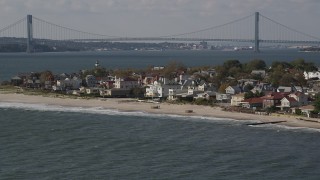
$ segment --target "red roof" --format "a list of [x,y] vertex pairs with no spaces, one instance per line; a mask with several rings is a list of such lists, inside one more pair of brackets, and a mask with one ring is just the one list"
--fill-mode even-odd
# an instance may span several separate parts
[[295,99],[291,97],[284,97],[290,102],[297,102],[296,99]]
[[303,94],[303,93],[298,91],[292,94],[296,94],[294,95],[299,96]]
[[249,98],[251,99],[247,99],[242,102],[248,102],[250,104],[256,104],[261,103],[262,105],[263,101],[263,98]]
[[287,96],[289,93],[277,92],[273,92],[271,93],[266,95],[262,97],[263,99],[274,100],[280,100]]

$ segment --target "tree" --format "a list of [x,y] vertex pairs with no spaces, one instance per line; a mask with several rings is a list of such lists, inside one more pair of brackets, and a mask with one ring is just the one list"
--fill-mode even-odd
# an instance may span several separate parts
[[287,86],[291,86],[294,81],[293,75],[288,73],[285,73],[284,75],[283,73],[279,81],[279,85]]
[[254,60],[253,60],[249,62],[246,64],[245,65],[245,69],[247,72],[251,72],[253,70],[262,70],[266,69],[266,63],[262,60],[256,59]]
[[225,89],[230,86],[228,85],[230,84],[224,83],[222,84],[220,85],[222,86],[220,86],[218,91],[221,93],[225,93]]
[[228,60],[224,62],[223,67],[227,69],[229,69],[233,67],[243,68],[242,67],[242,65],[239,60]]
[[313,104],[314,108],[315,106],[315,111],[320,112],[320,94],[318,94],[320,93],[316,94],[314,103]]
[[245,99],[249,99],[254,97],[254,93],[251,91],[249,91],[245,93],[244,96]]
[[290,63],[286,62],[283,62],[276,61],[272,62],[271,68],[273,72],[275,68],[276,69],[280,70],[281,69],[283,71],[288,68],[289,68],[289,69],[293,67]]
[[54,76],[52,72],[47,70],[48,71],[44,71],[40,73],[40,77],[39,78],[41,83],[44,84],[46,80],[47,81],[53,81],[54,80]]
[[171,79],[175,78],[177,72],[181,71],[186,72],[187,68],[184,66],[185,65],[179,62],[173,61],[171,62],[169,62],[165,67],[163,71],[163,75],[167,78]]
[[317,67],[313,64],[315,63],[310,62],[310,63],[305,62],[305,60],[303,59],[299,59],[292,61],[290,64],[296,69],[302,71],[308,71],[308,72],[317,70]]
[[241,72],[243,70],[239,67],[231,67],[229,70],[229,75],[234,77],[238,77],[237,74],[238,76]]
[[275,87],[279,86],[280,82],[279,82],[283,74],[283,72],[278,70],[274,71],[270,74],[268,81]]
[[254,87],[252,86],[254,85],[248,84],[243,87],[243,91],[246,92],[251,91]]

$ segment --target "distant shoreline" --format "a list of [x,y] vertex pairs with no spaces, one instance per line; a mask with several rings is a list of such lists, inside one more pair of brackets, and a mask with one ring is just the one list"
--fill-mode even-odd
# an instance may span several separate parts
[[[170,115],[193,116],[205,117],[224,118],[232,119],[237,120],[252,120],[261,122],[265,122],[286,121],[277,124],[293,127],[302,127],[320,129],[320,124],[317,119],[310,119],[300,120],[296,116],[280,115],[273,115],[269,116],[243,113],[229,112],[224,111],[219,107],[213,107],[196,105],[186,104],[175,104],[163,103],[155,104],[144,102],[139,102],[134,99],[120,99],[116,98],[104,99],[84,99],[78,98],[78,99],[55,97],[46,97],[39,95],[29,95],[10,93],[0,93],[0,103],[4,102],[9,103],[16,103],[39,104],[54,105],[72,107],[101,107],[105,109],[110,109],[129,112],[144,112],[154,114],[166,114]],[[159,106],[156,108],[152,107],[154,106]]]

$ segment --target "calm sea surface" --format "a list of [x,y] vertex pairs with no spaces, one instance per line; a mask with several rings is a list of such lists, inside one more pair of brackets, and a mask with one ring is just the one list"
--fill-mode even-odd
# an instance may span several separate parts
[[[251,127],[246,125],[247,122],[213,118],[199,117],[185,117],[166,115],[153,115],[141,112],[119,112],[98,107],[89,108],[50,106],[43,104],[25,104],[0,102],[0,179],[131,179],[265,179],[320,179],[320,155],[319,151],[320,143],[320,131],[306,128],[290,128],[282,126],[272,125]],[[65,72],[72,72],[93,67],[95,61],[99,60],[104,67],[108,68],[145,67],[149,65],[164,65],[168,62],[174,60],[180,61],[189,66],[209,65],[222,64],[225,59],[238,59],[243,62],[258,58],[262,59],[270,63],[274,60],[292,60],[301,58],[318,63],[319,53],[299,53],[295,51],[274,51],[266,52],[256,55],[250,52],[176,51],[169,52],[143,52],[59,53],[27,54],[0,54],[0,74],[2,79],[7,79],[18,72],[40,71],[48,69],[56,73]]]
[[292,61],[301,58],[313,62],[318,65],[320,65],[320,52],[304,53],[295,49],[293,50],[264,50],[260,53],[256,54],[251,51],[124,51],[102,52],[78,52],[56,53],[38,53],[34,54],[18,53],[0,53],[0,80],[9,80],[10,78],[18,73],[25,72],[50,70],[56,73],[64,73],[77,72],[80,70],[93,68],[96,61],[99,60],[102,66],[106,68],[145,68],[149,66],[162,66],[167,64],[168,62],[175,61],[181,62],[187,66],[217,65],[222,64],[226,60],[236,59],[244,63],[256,59],[261,59],[270,65],[272,61]]
[[320,179],[320,155],[319,151],[320,141],[318,130],[298,128],[287,128],[279,126],[267,126],[249,127],[243,122],[211,118],[170,116],[166,115],[155,115],[133,112],[120,112],[96,108],[87,109],[83,108],[61,107],[37,105],[0,103],[1,124],[0,129],[0,179]]

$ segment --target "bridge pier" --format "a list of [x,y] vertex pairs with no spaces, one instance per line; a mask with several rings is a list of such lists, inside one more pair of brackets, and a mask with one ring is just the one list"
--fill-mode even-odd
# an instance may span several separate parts
[[255,42],[254,50],[256,53],[260,52],[260,51],[259,42],[260,44],[259,35],[259,15],[260,17],[259,12],[255,12],[255,33],[254,44]]
[[32,15],[27,15],[27,48],[26,52],[29,53],[30,53],[34,52],[33,45],[33,28],[32,19]]

